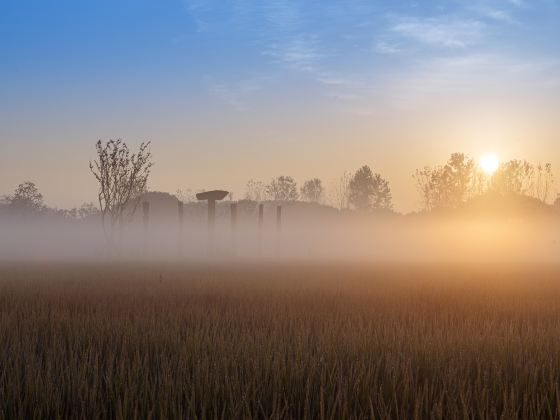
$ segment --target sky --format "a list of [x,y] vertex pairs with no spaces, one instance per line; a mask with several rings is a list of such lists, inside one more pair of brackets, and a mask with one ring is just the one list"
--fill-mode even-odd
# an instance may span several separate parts
[[155,164],[149,184],[150,189],[171,192],[225,187],[241,199],[248,179],[267,181],[278,175],[291,175],[301,184],[311,177],[321,177],[329,195],[339,177],[366,164],[389,180],[397,210],[410,211],[420,206],[411,175],[416,168],[443,163],[452,152],[465,152],[476,158],[491,152],[503,159],[521,158],[536,162],[551,162],[560,181],[560,0],[449,0],[445,1],[293,0],[0,0],[0,195],[10,193],[21,181],[35,181],[50,206],[67,207],[96,200],[96,184],[88,168],[97,139],[122,138],[132,146],[150,140]]

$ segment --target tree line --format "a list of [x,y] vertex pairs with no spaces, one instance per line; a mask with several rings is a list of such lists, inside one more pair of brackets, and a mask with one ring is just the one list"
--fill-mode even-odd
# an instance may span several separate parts
[[[453,153],[444,165],[433,167],[426,167],[416,170],[413,176],[425,210],[429,211],[437,209],[456,208],[472,198],[489,193],[500,195],[515,195],[532,197],[544,203],[548,202],[551,197],[554,178],[551,163],[533,165],[525,160],[513,160],[502,162],[494,173],[490,175],[485,174],[478,166],[473,158],[463,153]],[[560,203],[557,198],[556,204]]]
[[[67,210],[51,209],[44,204],[43,197],[34,183],[26,182],[19,185],[12,194],[0,198],[0,213],[16,213],[26,215],[48,214],[54,217],[70,219],[81,219],[96,215],[100,216],[107,234],[111,235],[118,225],[125,223],[135,211],[142,195],[146,192],[153,162],[149,143],[142,143],[134,153],[122,139],[103,141],[99,140],[95,145],[96,159],[89,164],[90,170],[98,183],[97,205],[87,203],[78,208]],[[457,208],[470,199],[489,193],[500,195],[512,194],[531,197],[546,203],[552,196],[554,178],[551,164],[533,164],[523,160],[503,161],[492,175],[484,174],[473,158],[463,153],[453,153],[444,164],[432,167],[427,166],[416,170],[413,176],[421,201],[422,209],[426,211]],[[300,201],[324,204],[328,201],[335,207],[345,210],[365,211],[394,211],[393,199],[389,181],[365,164],[353,173],[345,172],[337,181],[328,200],[322,181],[318,178],[307,179],[299,188],[293,177],[284,175],[272,179],[267,183],[251,179],[246,185],[244,199],[258,202],[265,201],[295,202]],[[192,194],[180,194],[185,201],[190,201]],[[555,204],[560,205],[558,198]]]
[[11,216],[16,215],[25,218],[30,218],[40,216],[46,217],[51,220],[83,220],[99,214],[99,210],[93,202],[83,203],[80,207],[76,207],[71,209],[61,209],[48,207],[44,202],[43,196],[34,182],[27,181],[18,185],[12,194],[0,197],[0,216],[4,215]]
[[[393,210],[392,196],[388,181],[378,173],[374,173],[369,166],[364,165],[351,175],[343,178],[336,193],[341,197],[335,197],[335,201],[340,204],[341,209],[351,209],[363,211],[372,210]],[[246,186],[245,199],[253,201],[278,201],[293,202],[299,200],[314,203],[323,203],[325,199],[325,191],[322,181],[315,177],[304,182],[302,187],[298,190],[296,181],[291,176],[278,176],[266,184],[261,181],[249,180]]]

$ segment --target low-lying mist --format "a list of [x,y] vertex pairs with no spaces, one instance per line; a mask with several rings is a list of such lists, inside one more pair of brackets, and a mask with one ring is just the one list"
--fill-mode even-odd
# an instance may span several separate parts
[[272,260],[394,262],[454,262],[506,261],[555,262],[560,252],[560,222],[550,218],[464,218],[409,216],[374,216],[338,215],[334,217],[298,217],[290,213],[289,208],[283,212],[281,226],[277,226],[276,214],[266,211],[260,231],[258,220],[239,220],[233,228],[228,217],[218,217],[213,233],[209,231],[206,220],[185,220],[182,229],[176,219],[152,220],[146,226],[137,218],[114,232],[112,243],[105,234],[99,220],[69,222],[20,219],[0,222],[0,260],[60,261],[71,260],[145,261]]

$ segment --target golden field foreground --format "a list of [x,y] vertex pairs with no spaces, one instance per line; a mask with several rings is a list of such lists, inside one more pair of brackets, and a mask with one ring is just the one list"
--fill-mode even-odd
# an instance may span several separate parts
[[560,418],[560,267],[526,266],[389,266],[330,264],[271,264],[171,265],[19,264],[0,264],[0,417],[5,418],[364,418]]

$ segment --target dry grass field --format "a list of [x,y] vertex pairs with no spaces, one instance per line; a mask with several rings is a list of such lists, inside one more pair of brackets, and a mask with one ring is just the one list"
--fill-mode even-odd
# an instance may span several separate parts
[[264,264],[187,266],[62,264],[40,265],[3,264],[0,268],[0,417],[8,419],[57,418],[506,418],[560,418],[560,269],[555,267],[365,266],[305,264],[289,265]]

